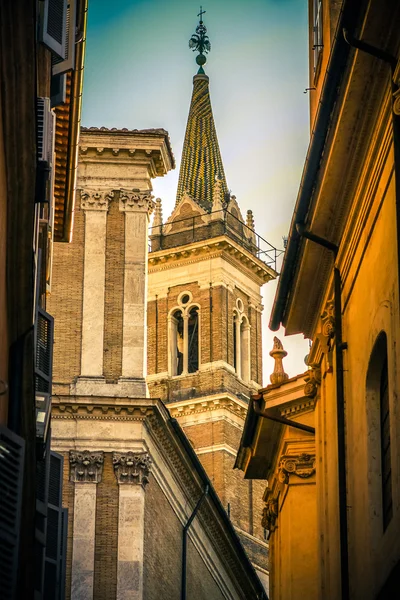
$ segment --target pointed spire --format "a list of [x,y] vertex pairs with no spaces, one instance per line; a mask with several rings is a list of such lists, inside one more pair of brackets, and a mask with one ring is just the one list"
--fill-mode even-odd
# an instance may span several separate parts
[[193,77],[193,89],[182,155],[176,202],[177,205],[186,190],[193,199],[205,209],[210,211],[212,207],[214,182],[217,175],[221,178],[224,195],[228,190],[213,117],[209,92],[209,79],[202,68],[206,61],[205,53],[209,52],[210,45],[202,19],[204,12],[201,10],[199,15],[201,19],[196,31],[189,43],[189,47],[200,52],[196,59],[200,67],[198,74]]
[[274,339],[274,343],[272,351],[268,354],[275,360],[274,372],[270,375],[270,380],[272,384],[278,384],[288,380],[288,374],[285,373],[283,366],[283,358],[287,356],[287,352],[283,348],[281,341],[275,335]]
[[157,198],[156,200],[154,216],[153,220],[152,233],[152,234],[156,235],[160,235],[161,233],[163,223],[162,216],[162,202],[160,198]]

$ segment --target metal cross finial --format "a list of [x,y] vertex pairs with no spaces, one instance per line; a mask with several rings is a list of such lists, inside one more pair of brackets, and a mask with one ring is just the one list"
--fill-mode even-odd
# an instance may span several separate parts
[[200,6],[200,13],[196,16],[200,17],[200,23],[202,23],[202,15],[206,13],[207,12],[202,10],[202,6]]
[[196,33],[192,35],[189,41],[189,47],[194,51],[196,51],[200,54],[196,57],[196,61],[200,68],[198,72],[204,74],[203,66],[206,62],[206,54],[210,51],[211,47],[207,33],[207,29],[203,23],[202,18],[206,11],[203,10],[201,5],[198,16],[200,19],[199,24],[196,28]]

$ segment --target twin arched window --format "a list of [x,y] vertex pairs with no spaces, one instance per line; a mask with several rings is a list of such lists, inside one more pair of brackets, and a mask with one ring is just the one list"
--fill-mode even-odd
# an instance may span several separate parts
[[190,294],[183,294],[179,299],[180,307],[172,311],[169,317],[169,372],[171,376],[184,375],[198,371],[199,365],[199,307],[195,305],[188,305],[191,299]]

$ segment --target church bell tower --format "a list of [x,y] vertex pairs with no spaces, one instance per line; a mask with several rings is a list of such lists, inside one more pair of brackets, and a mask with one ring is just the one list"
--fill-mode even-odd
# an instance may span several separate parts
[[251,209],[244,218],[236,198],[229,192],[219,147],[209,94],[209,79],[203,68],[210,45],[201,14],[199,24],[189,43],[190,48],[199,53],[196,59],[199,69],[193,80],[193,89],[183,149],[175,207],[168,219],[163,223],[161,199],[157,199],[150,239],[148,295],[148,385],[150,396],[163,399],[173,417],[177,418],[199,457],[261,578],[267,575],[267,550],[261,522],[262,507],[255,500],[262,497],[263,483],[246,480],[233,467],[250,397],[262,386],[261,286],[276,277],[273,248],[256,234]]

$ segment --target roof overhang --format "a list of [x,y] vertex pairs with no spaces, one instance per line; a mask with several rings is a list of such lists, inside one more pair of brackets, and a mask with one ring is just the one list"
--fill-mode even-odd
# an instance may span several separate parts
[[330,251],[300,236],[295,226],[300,223],[315,234],[339,246],[346,224],[359,172],[366,154],[377,113],[384,97],[390,90],[390,71],[385,63],[359,51],[354,51],[345,41],[342,33],[343,27],[380,47],[386,47],[394,33],[394,16],[377,14],[369,5],[361,24],[359,3],[353,0],[347,0],[344,4],[324,81],[319,107],[311,139],[290,229],[288,243],[270,321],[270,329],[277,330],[282,322],[288,334],[303,333],[307,337],[312,337],[325,292],[332,274],[333,256]]
[[[263,389],[250,401],[242,436],[234,467],[242,470],[246,479],[269,479],[275,469],[276,460],[283,435],[288,426],[268,419],[256,413],[253,400],[257,399],[260,410],[268,409],[277,415],[296,421],[302,422],[310,419],[304,414],[313,412],[315,402],[313,398],[308,397],[305,393],[305,389],[307,372],[296,376],[280,384],[270,385]],[[301,433],[300,435],[309,435]]]

